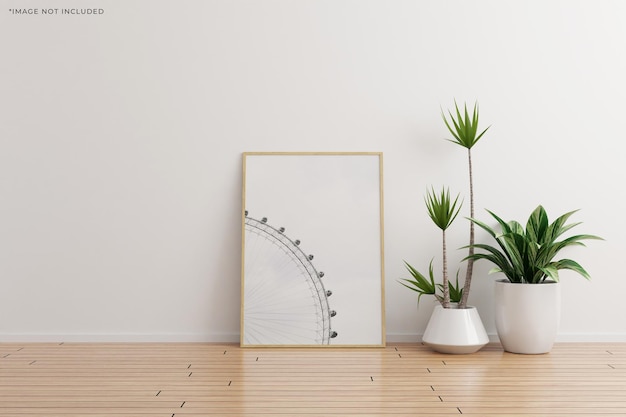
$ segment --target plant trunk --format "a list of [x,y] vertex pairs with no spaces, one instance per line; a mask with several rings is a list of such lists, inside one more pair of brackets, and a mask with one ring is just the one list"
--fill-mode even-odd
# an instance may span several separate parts
[[[459,308],[466,308],[471,285],[474,259],[467,259],[466,276],[463,288],[462,298],[459,304]],[[474,218],[474,205],[473,182],[471,148],[468,148],[469,183],[470,197],[470,218]],[[475,238],[474,223],[470,221],[470,234],[468,256],[472,256],[474,253],[474,247],[473,247]]]
[[442,243],[443,253],[442,257],[443,261],[443,300],[442,304],[443,308],[449,308],[450,303],[450,299],[449,284],[447,267],[446,242],[445,230],[442,230]]

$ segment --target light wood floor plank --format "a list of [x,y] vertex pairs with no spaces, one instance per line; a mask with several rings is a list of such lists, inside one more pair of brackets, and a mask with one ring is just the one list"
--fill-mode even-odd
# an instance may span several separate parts
[[66,416],[192,417],[199,416],[241,417],[296,416],[318,417],[325,416],[496,416],[500,417],[541,416],[626,416],[626,344],[614,343],[557,344],[551,353],[544,355],[516,355],[503,352],[499,344],[491,344],[474,355],[446,355],[435,353],[418,344],[399,344],[381,348],[348,349],[244,348],[231,344],[169,343],[48,343],[42,344],[0,343],[0,413],[3,417]]

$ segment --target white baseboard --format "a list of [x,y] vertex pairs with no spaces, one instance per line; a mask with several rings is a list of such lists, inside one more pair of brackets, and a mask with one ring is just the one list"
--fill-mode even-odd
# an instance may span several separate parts
[[[125,343],[144,343],[148,342],[173,343],[193,342],[206,343],[239,343],[240,339],[239,334],[195,334],[173,333],[143,334],[133,333],[97,334],[36,334],[32,333],[16,334],[0,334],[0,343],[17,343],[21,342],[28,343],[56,343],[67,342],[100,343],[112,342]],[[582,342],[626,343],[626,333],[562,333],[557,336],[557,342],[567,342],[571,343]],[[394,343],[414,343],[421,342],[421,334],[387,334],[386,338],[387,344]],[[497,334],[488,334],[490,342],[499,342]]]
[[[561,333],[557,335],[556,342],[573,343],[590,343],[594,342],[615,343],[626,343],[626,333]],[[387,343],[410,343],[421,342],[422,335],[412,334],[387,334]],[[488,334],[490,342],[500,342],[496,333]]]
[[35,343],[39,342],[46,343],[76,342],[81,343],[116,343],[158,343],[156,342],[165,343],[199,342],[210,343],[240,343],[239,334],[194,334],[172,333],[144,334],[133,333],[97,334],[33,334],[29,333],[27,334],[0,334],[0,342],[10,343],[20,342],[29,343]]
[[590,343],[593,342],[616,343],[626,343],[626,334],[622,333],[559,333],[556,340],[558,342],[586,342]]

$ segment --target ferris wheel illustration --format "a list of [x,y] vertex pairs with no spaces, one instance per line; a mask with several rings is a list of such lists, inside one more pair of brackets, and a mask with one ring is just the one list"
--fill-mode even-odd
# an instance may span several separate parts
[[329,298],[333,293],[326,289],[322,281],[325,273],[317,270],[313,264],[314,256],[303,251],[300,240],[288,238],[284,227],[272,227],[265,216],[259,219],[250,217],[246,209],[245,215],[244,278],[244,296],[242,342],[249,345],[327,345],[339,334],[331,329],[331,318],[337,313],[329,307]]

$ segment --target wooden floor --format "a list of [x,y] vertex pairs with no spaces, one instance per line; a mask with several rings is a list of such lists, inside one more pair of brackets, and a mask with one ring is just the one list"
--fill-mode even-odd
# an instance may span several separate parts
[[490,345],[474,355],[446,355],[434,353],[421,345],[409,344],[390,344],[385,348],[347,349],[254,349],[225,344],[62,344],[0,344],[0,415],[4,417],[21,416],[148,416],[153,417],[190,416],[348,416],[555,416],[626,416],[626,344],[558,344],[550,354],[529,356],[504,353],[498,344]]

